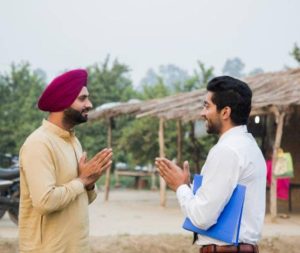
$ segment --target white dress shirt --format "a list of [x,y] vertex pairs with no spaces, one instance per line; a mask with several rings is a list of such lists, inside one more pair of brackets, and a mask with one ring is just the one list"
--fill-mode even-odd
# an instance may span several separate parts
[[[241,223],[239,241],[245,243],[256,244],[260,238],[265,212],[266,171],[266,164],[263,156],[255,140],[251,134],[247,132],[247,127],[244,125],[232,128],[224,133],[220,138],[218,142],[210,151],[206,161],[202,169],[203,180],[202,185],[194,196],[192,190],[188,185],[181,185],[176,192],[179,203],[185,216],[189,218],[194,225],[202,229],[207,229],[215,224],[224,207],[229,200],[237,184],[246,185],[246,192]],[[198,235],[197,245],[203,245],[212,244],[225,245],[226,243],[206,236]]]

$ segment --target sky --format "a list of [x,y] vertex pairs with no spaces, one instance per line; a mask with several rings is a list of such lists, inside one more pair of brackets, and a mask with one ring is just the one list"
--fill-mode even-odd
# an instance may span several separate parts
[[157,71],[160,65],[174,64],[190,73],[197,68],[197,60],[202,61],[207,67],[214,66],[216,75],[220,75],[227,59],[238,57],[246,64],[245,72],[249,72],[255,68],[261,68],[265,71],[279,71],[285,66],[296,67],[297,63],[289,54],[296,42],[300,47],[300,0],[294,0],[113,0],[0,0],[0,73],[9,71],[11,64],[23,61],[28,61],[33,69],[40,68],[46,72],[48,82],[64,70],[90,66],[94,64],[103,62],[108,54],[112,60],[117,59],[131,68],[130,75],[134,85],[138,84],[150,67]]

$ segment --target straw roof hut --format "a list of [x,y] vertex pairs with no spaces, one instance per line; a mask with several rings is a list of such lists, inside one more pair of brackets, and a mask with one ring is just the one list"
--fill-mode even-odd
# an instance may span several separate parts
[[[300,68],[276,72],[264,73],[255,76],[244,78],[249,85],[253,92],[252,110],[250,115],[272,115],[276,124],[275,139],[273,145],[273,163],[275,162],[276,150],[282,146],[282,138],[284,123],[291,115],[295,115],[293,123],[290,127],[293,129],[299,129],[300,119]],[[123,103],[117,104],[111,107],[92,112],[89,119],[95,120],[101,118],[110,118],[126,114],[134,114],[137,118],[146,117],[156,117],[160,119],[160,128],[159,132],[160,140],[160,155],[164,157],[163,128],[163,124],[164,120],[192,121],[200,119],[200,112],[206,91],[204,90],[197,90],[189,92],[169,96],[164,98],[134,103]],[[276,197],[276,181],[273,175],[271,187],[271,211],[272,217],[276,217],[277,210]],[[296,158],[295,163],[296,167],[300,167],[300,159]],[[287,137],[283,144],[288,145],[286,144],[294,140]]]

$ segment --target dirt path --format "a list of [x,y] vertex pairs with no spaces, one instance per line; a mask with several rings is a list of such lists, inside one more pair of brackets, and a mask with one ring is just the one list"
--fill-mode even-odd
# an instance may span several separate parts
[[[128,190],[118,190],[110,192],[110,198],[109,202],[103,202],[103,192],[99,193],[97,200],[90,207],[90,228],[91,242],[93,253],[98,252],[133,252],[155,253],[180,252],[197,252],[197,247],[190,245],[191,241],[191,234],[181,229],[183,218],[174,193],[168,192],[167,208],[159,207],[159,192]],[[300,247],[300,215],[294,215],[287,219],[278,219],[276,224],[271,223],[267,215],[263,231],[263,239],[261,243],[261,252],[292,252],[299,253],[295,250]],[[0,253],[13,253],[17,252],[17,228],[6,215],[0,222]],[[290,251],[286,250],[290,247]]]

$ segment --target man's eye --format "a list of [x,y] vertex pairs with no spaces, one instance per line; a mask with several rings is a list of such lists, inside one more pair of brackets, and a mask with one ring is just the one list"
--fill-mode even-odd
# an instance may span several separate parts
[[81,101],[83,101],[87,98],[85,97],[79,97],[80,102]]

